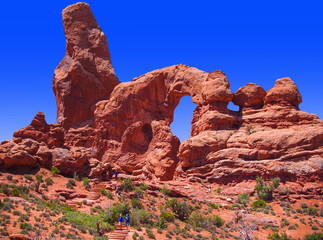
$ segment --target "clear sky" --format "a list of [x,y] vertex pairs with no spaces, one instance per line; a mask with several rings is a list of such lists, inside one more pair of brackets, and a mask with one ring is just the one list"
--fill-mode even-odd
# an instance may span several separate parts
[[[288,76],[296,83],[303,97],[303,102],[300,106],[301,110],[316,114],[323,120],[323,18],[321,1],[219,1],[215,0],[205,1],[168,1],[124,1],[90,0],[88,2],[99,24],[107,36],[114,69],[121,81],[130,81],[134,78],[150,71],[172,65],[182,63],[208,72],[219,69],[225,72],[230,82],[232,92],[250,82],[256,83],[267,90],[273,87],[276,79]],[[48,123],[56,123],[56,103],[52,88],[52,79],[54,70],[65,54],[65,39],[61,16],[61,11],[67,6],[78,1],[63,0],[65,1],[5,1],[1,2],[0,75],[1,84],[0,91],[1,114],[0,119],[0,141],[12,138],[13,132],[28,125],[39,110],[44,112]],[[193,106],[189,97],[185,97],[175,111],[175,121],[171,129],[182,141],[189,137]]]

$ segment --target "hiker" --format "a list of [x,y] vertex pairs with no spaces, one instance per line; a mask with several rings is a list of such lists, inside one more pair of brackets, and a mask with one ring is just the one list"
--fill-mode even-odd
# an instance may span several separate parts
[[126,214],[125,218],[125,222],[128,229],[129,229],[130,218],[128,214]]
[[119,174],[117,170],[116,170],[114,174],[115,174],[115,178],[117,181],[118,174]]
[[122,213],[121,215],[120,213],[119,222],[120,227],[121,226],[123,221]]

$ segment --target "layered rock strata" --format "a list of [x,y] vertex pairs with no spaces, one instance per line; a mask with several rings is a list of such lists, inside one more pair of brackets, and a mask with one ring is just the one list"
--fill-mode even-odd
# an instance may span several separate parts
[[[54,73],[53,88],[58,105],[57,120],[58,124],[47,124],[43,113],[38,113],[30,125],[16,132],[12,140],[2,142],[0,146],[0,167],[7,168],[22,166],[31,168],[41,166],[49,168],[56,165],[63,174],[71,175],[75,172],[82,176],[105,179],[110,178],[114,170],[145,178],[165,180],[187,178],[193,181],[236,181],[247,178],[254,178],[259,175],[287,178],[321,178],[323,170],[323,122],[314,114],[309,114],[298,109],[302,99],[295,83],[289,77],[276,80],[275,86],[267,92],[258,85],[250,83],[232,94],[227,76],[219,70],[208,73],[182,64],[168,67],[150,72],[128,82],[119,83],[112,66],[106,38],[96,21],[88,5],[84,3],[77,3],[66,8],[63,12],[63,21],[66,38],[66,54]],[[182,96],[190,95],[196,107],[193,113],[191,137],[182,143],[171,132],[170,125],[173,120],[174,111]],[[227,106],[230,101],[239,106],[239,111],[228,110]]]

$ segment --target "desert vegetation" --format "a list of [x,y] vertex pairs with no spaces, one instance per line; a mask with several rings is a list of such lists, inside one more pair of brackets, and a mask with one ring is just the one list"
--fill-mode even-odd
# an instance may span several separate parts
[[[313,203],[306,201],[290,202],[285,194],[278,194],[276,190],[280,184],[278,180],[273,179],[268,183],[258,177],[255,181],[254,194],[241,193],[235,196],[225,196],[220,189],[225,189],[224,186],[213,187],[214,200],[227,198],[222,202],[209,202],[192,194],[185,197],[176,197],[167,185],[161,185],[154,191],[148,190],[157,186],[149,187],[149,183],[127,178],[119,181],[107,182],[108,188],[100,188],[98,201],[89,200],[85,197],[78,199],[72,196],[76,191],[91,194],[92,180],[87,178],[79,179],[62,177],[57,170],[53,171],[42,170],[35,174],[25,174],[21,176],[9,173],[1,173],[3,181],[0,186],[1,197],[0,202],[0,236],[6,237],[13,233],[21,233],[31,237],[42,236],[72,239],[107,239],[108,234],[112,232],[120,214],[129,214],[133,239],[260,239],[261,234],[265,233],[267,239],[294,239],[293,233],[304,227],[313,233],[304,235],[303,239],[321,239],[322,224],[318,219],[322,213],[322,207],[320,201]],[[266,214],[273,221],[268,221],[260,215]],[[112,189],[113,185],[118,185],[118,192]],[[226,201],[233,202],[227,205]],[[54,190],[58,187],[59,191]]]

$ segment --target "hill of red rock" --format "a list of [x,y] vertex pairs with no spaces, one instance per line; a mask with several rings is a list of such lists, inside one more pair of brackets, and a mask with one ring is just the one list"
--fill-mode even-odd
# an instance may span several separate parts
[[[295,83],[289,78],[279,78],[268,92],[252,82],[232,94],[230,84],[225,74],[218,70],[208,73],[182,64],[168,67],[147,73],[128,82],[120,83],[114,71],[105,34],[101,30],[88,5],[84,3],[77,3],[63,10],[63,21],[66,38],[66,54],[54,72],[53,87],[57,103],[57,124],[47,124],[43,113],[39,112],[28,126],[14,133],[13,139],[0,143],[0,169],[56,167],[66,176],[72,176],[74,172],[82,176],[104,180],[110,179],[115,170],[138,178],[156,180],[172,180],[187,179],[192,182],[238,182],[243,180],[254,179],[258,176],[269,177],[279,177],[283,180],[302,180],[322,182],[323,170],[323,122],[316,115],[301,111],[298,106],[303,100]],[[188,94],[197,107],[194,111],[190,138],[182,143],[171,132],[170,125],[173,120],[174,111],[181,98]],[[239,111],[228,110],[227,106],[230,101],[240,107]]]

